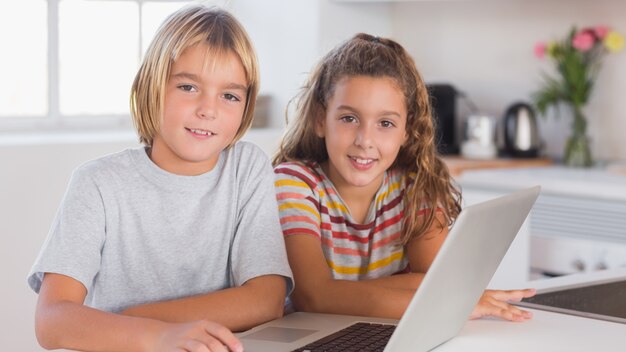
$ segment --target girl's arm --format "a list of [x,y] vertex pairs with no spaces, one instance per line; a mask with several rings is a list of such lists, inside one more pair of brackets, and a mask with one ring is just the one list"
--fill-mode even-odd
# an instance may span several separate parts
[[204,350],[226,352],[225,344],[233,351],[242,351],[242,345],[227,328],[208,321],[200,321],[184,324],[172,324],[149,319],[129,317],[97,310],[83,305],[87,290],[78,280],[60,274],[46,273],[43,280],[36,309],[35,325],[37,338],[42,347],[49,349],[63,348],[86,351],[159,351],[185,350],[189,351]]
[[[418,287],[444,241],[448,232],[447,227],[438,224],[445,224],[441,216],[438,216],[439,222],[435,221],[434,225],[426,234],[408,243],[406,248],[412,273],[391,276],[377,279],[359,281],[333,280],[318,239],[307,235],[288,235],[285,240],[290,264],[297,284],[291,298],[297,310],[326,313],[382,317],[399,319],[406,309],[415,291]],[[516,321],[524,320],[530,317],[529,313],[507,303],[506,300],[516,300],[533,295],[535,290],[520,290],[500,291],[486,290],[470,317],[473,319],[488,315]]]
[[385,284],[392,281],[381,279],[360,281],[338,280],[333,279],[329,268],[327,264],[318,238],[308,235],[289,235],[285,239],[289,262],[293,272],[296,285],[291,297],[296,309],[302,311],[338,314],[383,317],[399,319],[408,305],[413,295],[414,290],[395,287],[399,280],[393,280],[393,284]]
[[383,317],[399,319],[406,309],[415,291],[419,286],[424,276],[447,234],[447,228],[434,227],[427,234],[409,243],[406,248],[412,272],[375,279],[358,281],[340,280],[333,279],[320,245],[319,239],[306,235],[288,235],[285,240],[290,264],[297,284],[291,297],[298,310],[340,314]]
[[265,275],[248,280],[242,286],[225,289],[207,294],[137,306],[127,309],[123,314],[133,316],[156,319],[171,322],[185,322],[206,319],[219,323],[234,331],[243,331],[265,322],[281,317],[283,312],[286,289],[285,277],[277,275]]

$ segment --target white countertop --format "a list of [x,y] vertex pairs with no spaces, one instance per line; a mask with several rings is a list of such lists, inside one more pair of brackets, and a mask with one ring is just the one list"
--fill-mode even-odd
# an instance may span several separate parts
[[[617,323],[532,309],[534,315],[532,319],[522,323],[515,323],[494,319],[483,319],[468,321],[458,336],[437,348],[436,352],[483,351],[534,352],[542,351],[556,352],[561,351],[565,352],[626,351],[626,324]],[[578,274],[543,280],[531,281],[531,286],[539,290],[557,287],[565,287],[578,283],[607,280],[621,278],[626,278],[626,268],[621,268],[583,274]]]
[[538,184],[542,186],[542,193],[585,196],[595,198],[621,201],[626,200],[626,174],[612,171],[606,168],[593,168],[585,169],[569,168],[561,166],[546,167],[505,169],[477,170],[464,171],[458,180],[463,187],[498,189],[504,191],[510,191],[522,188],[531,187]]

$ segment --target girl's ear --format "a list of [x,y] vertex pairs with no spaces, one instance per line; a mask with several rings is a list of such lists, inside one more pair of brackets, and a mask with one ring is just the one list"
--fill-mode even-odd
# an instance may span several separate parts
[[316,135],[320,138],[325,138],[325,114],[323,110],[324,109],[317,109],[315,119],[315,131]]
[[408,126],[409,116],[407,116],[405,127],[403,139],[401,145],[401,146],[405,146],[405,145],[409,138],[409,133],[407,129],[409,125]]

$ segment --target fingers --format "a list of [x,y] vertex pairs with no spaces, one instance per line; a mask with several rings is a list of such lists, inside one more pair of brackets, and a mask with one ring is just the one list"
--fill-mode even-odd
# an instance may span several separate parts
[[536,294],[536,290],[532,288],[531,289],[517,290],[487,290],[484,292],[490,292],[492,296],[496,299],[503,301],[516,301],[516,302],[520,301],[524,298],[532,297]]
[[197,321],[197,322],[178,324],[170,324],[166,330],[162,334],[160,339],[155,346],[154,351],[174,352],[243,352],[243,347],[240,341],[225,327],[216,323],[208,321]]
[[508,302],[501,301],[492,297],[487,301],[490,306],[488,309],[492,307],[493,310],[487,315],[499,317],[511,321],[523,321],[532,318],[532,313],[528,311],[520,309],[519,307],[506,303]]
[[532,318],[532,313],[510,304],[505,301],[518,301],[525,297],[529,297],[535,294],[533,289],[528,290],[514,290],[504,291],[486,290],[474,310],[470,316],[470,319],[475,319],[486,316],[492,316],[501,318],[506,320],[519,322]]
[[241,352],[243,351],[243,347],[241,343],[234,335],[230,330],[223,326],[216,323],[211,322],[207,321],[205,326],[205,330],[211,335],[218,339],[220,344],[227,346],[228,350],[224,349],[224,351]]

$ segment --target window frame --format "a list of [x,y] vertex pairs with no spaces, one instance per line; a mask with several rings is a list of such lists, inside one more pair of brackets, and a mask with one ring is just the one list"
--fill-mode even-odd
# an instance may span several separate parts
[[[59,47],[59,5],[62,0],[46,0],[47,10],[47,57],[46,61],[47,69],[47,114],[40,116],[27,115],[19,116],[0,116],[0,134],[14,133],[18,132],[29,133],[64,132],[70,131],[127,130],[132,127],[132,121],[130,117],[130,112],[122,114],[93,114],[65,115],[60,112]],[[138,4],[138,49],[136,54],[140,62],[143,55],[142,49],[144,40],[142,31],[143,23],[143,4],[148,3],[171,2],[190,3],[194,0],[100,0],[104,1],[117,1],[132,2]]]

